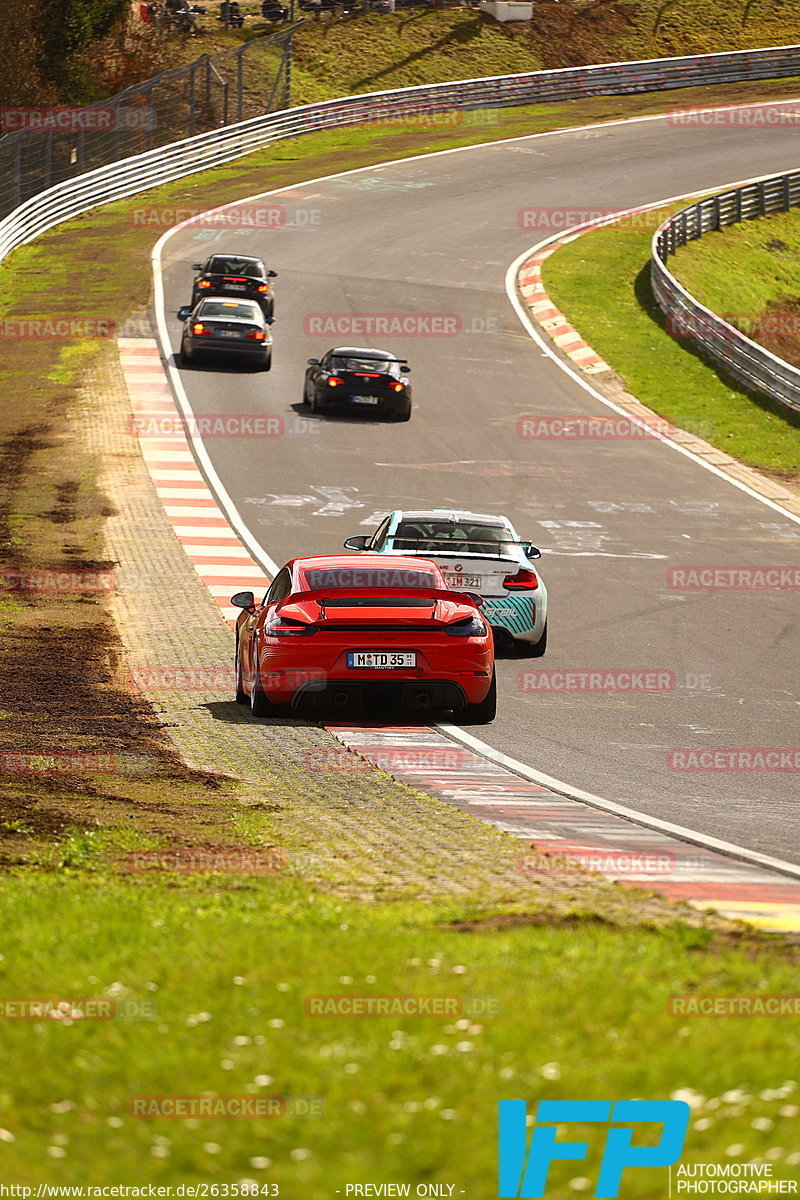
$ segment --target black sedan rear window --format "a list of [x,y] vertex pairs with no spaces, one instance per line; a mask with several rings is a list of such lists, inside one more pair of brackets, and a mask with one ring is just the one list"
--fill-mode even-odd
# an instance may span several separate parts
[[260,311],[255,304],[223,301],[210,299],[203,302],[196,315],[200,317],[211,318],[242,318],[261,323]]
[[233,275],[251,278],[264,278],[264,267],[260,262],[254,261],[248,262],[231,258],[216,256],[210,260],[205,272],[211,274]]
[[392,360],[378,360],[336,356],[333,360],[333,369],[339,371],[374,373],[386,374],[396,378],[400,376],[399,364]]

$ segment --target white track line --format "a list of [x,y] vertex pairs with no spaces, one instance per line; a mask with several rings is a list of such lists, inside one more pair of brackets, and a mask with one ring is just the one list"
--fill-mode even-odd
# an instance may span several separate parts
[[[637,824],[669,832],[683,840],[800,878],[800,867],[639,813],[575,788],[515,761],[457,726],[439,725],[441,731],[469,746],[488,760],[501,764],[524,777],[597,808],[621,815]],[[578,126],[423,154],[314,178],[236,200],[207,211],[213,213],[295,189],[386,167],[506,144],[626,125],[666,120],[667,113]],[[521,322],[539,348],[588,393],[603,404],[640,425],[645,424],[601,395],[565,363],[538,334],[517,296],[516,275],[524,261],[549,244],[581,231],[585,225],[562,231],[527,250],[512,263],[506,274],[506,292]],[[153,247],[151,259],[154,278],[156,323],[163,356],[179,407],[188,419],[195,416],[172,357],[172,348],[167,325],[162,262],[162,251],[173,235],[195,222],[191,219],[168,230]],[[194,432],[189,437],[198,461],[223,510],[253,556],[270,574],[275,575],[279,568],[250,532],[213,466],[201,438]],[[705,469],[799,525],[800,518],[699,457],[692,452],[661,436],[661,440]],[[705,112],[728,111],[799,102],[798,98],[777,100],[697,110]],[[621,211],[616,217],[645,208],[655,208],[702,194],[696,190],[649,205]],[[740,186],[757,180],[750,179],[721,185],[713,191]]]
[[624,818],[638,825],[666,833],[683,841],[694,844],[800,879],[800,865],[786,862],[689,829],[685,827],[641,813],[570,785],[526,765],[495,749],[462,728],[448,723],[442,723],[434,726],[447,736],[463,744],[493,762],[530,781],[589,806]]

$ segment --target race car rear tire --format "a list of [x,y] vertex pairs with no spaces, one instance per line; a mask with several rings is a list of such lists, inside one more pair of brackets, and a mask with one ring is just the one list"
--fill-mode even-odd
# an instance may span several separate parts
[[236,702],[243,705],[249,703],[249,698],[244,690],[243,685],[241,667],[241,663],[238,650],[238,633],[237,633],[236,656],[235,660],[236,694]]
[[473,704],[467,704],[464,713],[463,724],[486,724],[491,722],[495,719],[497,706],[496,674],[494,670],[489,690],[483,701]]
[[538,642],[534,644],[519,640],[515,640],[514,644],[519,654],[526,657],[541,657],[545,654],[547,647],[548,627],[546,621],[545,623],[542,635]]
[[256,657],[254,668],[254,675],[250,697],[250,704],[251,714],[255,717],[276,717],[286,715],[289,711],[289,705],[273,703],[263,689]]

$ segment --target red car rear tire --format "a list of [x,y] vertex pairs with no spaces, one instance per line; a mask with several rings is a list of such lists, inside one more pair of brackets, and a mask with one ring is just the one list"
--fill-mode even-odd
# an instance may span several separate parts
[[254,675],[250,696],[250,704],[251,714],[257,718],[285,716],[290,710],[290,706],[282,703],[273,703],[265,692],[261,684],[256,652],[255,652]]
[[467,705],[464,714],[464,722],[468,724],[485,724],[495,720],[497,705],[496,673],[493,671],[490,687],[486,697],[480,702]]

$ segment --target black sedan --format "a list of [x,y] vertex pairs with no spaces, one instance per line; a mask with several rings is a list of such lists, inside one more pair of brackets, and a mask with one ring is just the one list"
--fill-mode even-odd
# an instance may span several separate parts
[[272,342],[269,326],[274,322],[274,317],[266,316],[255,301],[226,299],[220,296],[201,300],[194,308],[184,307],[178,311],[178,318],[184,322],[181,339],[180,362],[186,364],[201,355],[225,355],[249,360],[267,370],[271,368]]
[[277,271],[267,269],[262,260],[247,256],[234,256],[214,254],[203,263],[192,264],[192,270],[199,272],[193,282],[192,298],[191,302],[192,308],[203,296],[239,296],[257,301],[267,316],[274,315],[274,290],[270,281],[277,276]]
[[407,375],[410,369],[405,360],[400,360],[388,351],[371,348],[340,347],[330,350],[321,360],[309,359],[304,382],[303,401],[315,413],[334,409],[377,413],[402,421],[410,420],[412,405],[412,390]]

